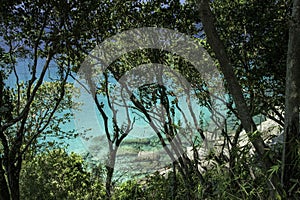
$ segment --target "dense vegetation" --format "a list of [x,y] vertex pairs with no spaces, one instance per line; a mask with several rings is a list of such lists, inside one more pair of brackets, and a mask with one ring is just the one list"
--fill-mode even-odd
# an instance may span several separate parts
[[[299,105],[300,99],[300,42],[298,38],[300,22],[300,0],[245,1],[241,0],[150,1],[114,1],[76,0],[72,1],[40,0],[15,0],[0,2],[0,92],[0,200],[41,199],[300,199]],[[225,125],[220,130],[215,147],[206,149],[207,155],[198,154],[208,137],[204,123],[195,107],[205,107],[214,112],[206,83],[190,61],[164,49],[140,49],[128,52],[114,60],[95,82],[88,80],[87,89],[91,91],[109,146],[109,163],[97,163],[89,154],[83,155],[65,152],[62,142],[81,134],[82,130],[65,131],[61,126],[74,118],[70,109],[76,109],[80,106],[71,100],[77,91],[73,84],[77,74],[84,67],[83,62],[90,52],[108,38],[128,30],[143,27],[159,27],[177,31],[187,35],[207,50],[221,74],[226,90],[226,98],[216,95],[225,106]],[[158,171],[141,178],[132,177],[126,181],[118,181],[115,177],[116,156],[120,146],[134,144],[136,140],[125,140],[135,127],[135,119],[131,112],[150,125],[157,135],[155,142],[164,147],[180,133],[196,135],[200,140],[191,146],[192,156],[183,153],[163,171]],[[122,92],[118,93],[116,83],[127,73],[141,64],[157,63],[170,66],[190,83],[191,89],[186,98],[187,109],[181,108],[176,95],[184,93],[175,85],[168,86],[151,84],[138,88],[126,102]],[[277,124],[261,131],[255,119],[259,115]],[[190,112],[193,120],[185,120],[188,127],[174,117],[179,113],[184,115],[182,110]],[[121,101],[126,105],[123,114],[127,120],[125,125],[117,116],[119,111],[116,107]],[[163,114],[152,108],[160,104],[164,109]],[[192,95],[198,105],[190,105]],[[143,139],[143,145],[154,142]],[[178,146],[169,149],[181,152]],[[54,142],[48,139],[56,137]],[[172,156],[166,149],[166,155]]]

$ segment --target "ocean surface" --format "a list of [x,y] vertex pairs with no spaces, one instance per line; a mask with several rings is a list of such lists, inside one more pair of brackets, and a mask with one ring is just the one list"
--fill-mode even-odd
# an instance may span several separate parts
[[[116,168],[120,177],[123,174],[142,174],[149,173],[167,166],[172,162],[165,152],[165,150],[160,143],[155,132],[140,112],[133,110],[127,115],[124,105],[116,105],[115,110],[115,117],[119,126],[125,130],[128,123],[128,116],[134,124],[131,128],[132,129],[119,148],[116,163]],[[78,133],[78,137],[70,139],[62,139],[59,137],[55,138],[49,137],[48,140],[55,140],[68,146],[67,151],[89,156],[90,161],[97,162],[106,163],[108,155],[108,141],[105,134],[103,118],[98,111],[90,94],[70,78],[69,82],[74,83],[76,87],[80,89],[80,94],[76,89],[73,96],[73,100],[82,104],[76,109],[72,109],[74,116],[71,121],[64,124],[60,128],[66,132],[74,130]],[[183,150],[200,138],[199,133],[195,132],[196,128],[194,123],[194,119],[201,123],[200,127],[206,131],[220,133],[220,128],[212,123],[211,117],[214,115],[220,126],[224,125],[221,118],[217,118],[218,113],[212,113],[206,108],[199,105],[197,99],[191,99],[190,103],[195,117],[189,110],[186,96],[179,96],[177,100],[182,112],[175,109],[174,114],[174,121],[178,122],[181,126],[180,133],[183,146]],[[28,81],[30,77],[30,72],[27,66],[33,64],[28,61],[20,60],[17,70],[20,80],[24,81]],[[157,127],[163,127],[164,120],[159,120],[164,118],[164,110],[159,110],[159,105],[154,105],[152,109],[152,116]],[[57,67],[52,62],[50,68],[43,82],[52,81],[56,74]],[[109,119],[111,119],[114,114],[109,108],[105,96],[99,96],[101,102],[103,102],[103,107]],[[14,87],[16,79],[13,73],[6,81],[7,85]],[[217,110],[226,116],[224,108],[219,102],[215,105]],[[109,131],[113,133],[114,127],[110,120],[109,125]],[[38,63],[42,67],[44,60],[40,59]],[[167,144],[166,148],[171,146],[173,141]],[[130,101],[127,101],[127,107],[130,106]],[[39,75],[41,68],[38,68]],[[119,93],[116,93],[116,99]]]

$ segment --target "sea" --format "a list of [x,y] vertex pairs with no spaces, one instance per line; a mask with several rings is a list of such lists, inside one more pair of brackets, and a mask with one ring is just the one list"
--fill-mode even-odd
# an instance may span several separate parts
[[[114,125],[112,119],[116,120],[120,129],[120,134],[129,130],[129,134],[119,146],[115,167],[117,172],[118,176],[128,178],[128,174],[135,175],[145,174],[159,170],[170,165],[172,161],[165,151],[168,148],[172,149],[175,139],[169,142],[163,148],[157,136],[157,133],[146,119],[144,115],[130,103],[129,96],[123,95],[123,88],[117,81],[111,83],[111,87],[114,88],[114,94],[110,96],[110,101],[115,103],[113,109],[109,104],[106,96],[99,94],[99,99],[109,120],[108,126],[107,130],[112,133],[117,129]],[[69,78],[68,81],[74,84],[75,88],[72,100],[77,103],[73,109],[64,111],[73,113],[72,119],[59,127],[65,132],[76,130],[77,137],[65,138],[60,136],[54,137],[44,137],[49,141],[53,140],[65,145],[67,153],[75,152],[87,158],[89,162],[108,164],[109,145],[114,143],[109,142],[106,135],[103,117],[98,110],[95,104],[92,96],[87,87],[85,80],[75,74],[76,80]],[[181,93],[183,90],[171,77],[171,81],[166,81],[169,85],[165,87],[174,88],[176,94],[168,100],[175,102],[171,108],[173,116],[174,125],[167,124],[169,129],[179,124],[181,128],[177,129],[178,140],[182,145],[180,153],[184,152],[186,148],[196,144],[201,144],[201,138],[199,134],[196,130],[200,128],[213,134],[221,134],[221,129],[224,128],[227,112],[223,101],[217,100],[211,104],[216,109],[209,109],[203,105],[195,98],[189,98]],[[159,104],[154,104],[149,109],[152,122],[155,127],[160,127],[160,133],[164,136],[164,130],[166,115],[164,108]],[[28,67],[33,64],[31,60],[18,60],[16,71],[20,80],[25,82],[30,79],[31,73]],[[44,82],[53,81],[57,75],[57,65],[52,61],[45,77]],[[12,71],[6,82],[9,87],[15,87],[16,77]],[[42,67],[46,60],[39,58],[38,62],[37,77],[41,72]],[[175,156],[181,156],[177,153],[173,152]],[[179,107],[181,109],[176,109],[176,102]],[[61,113],[56,115],[61,116],[65,113]],[[113,135],[111,135],[111,140],[114,140]],[[133,94],[139,90],[133,90]],[[197,127],[194,125],[197,120]],[[127,102],[123,100],[127,98]]]

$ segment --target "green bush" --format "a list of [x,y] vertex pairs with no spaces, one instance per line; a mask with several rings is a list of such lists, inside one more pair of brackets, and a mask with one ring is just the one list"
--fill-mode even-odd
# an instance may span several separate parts
[[42,153],[36,156],[31,160],[24,161],[23,167],[21,173],[20,185],[21,191],[21,199],[30,200],[49,200],[53,199],[58,200],[72,199],[76,200],[93,199],[101,199],[105,194],[102,179],[98,177],[93,177],[92,173],[88,172],[83,160],[82,157],[74,153],[68,154],[63,149],[57,149],[52,151]]

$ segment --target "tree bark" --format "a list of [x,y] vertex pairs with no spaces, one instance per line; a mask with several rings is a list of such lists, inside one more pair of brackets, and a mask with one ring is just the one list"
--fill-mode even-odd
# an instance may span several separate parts
[[282,165],[282,174],[281,181],[287,193],[294,183],[291,182],[291,179],[299,179],[299,174],[297,168],[297,159],[299,163],[299,141],[300,137],[299,128],[299,116],[300,94],[300,36],[300,0],[294,0],[293,2],[292,17],[290,23],[289,36],[287,58],[286,86],[285,94],[286,96],[285,103],[285,116],[284,139]]
[[106,167],[107,171],[106,176],[107,174],[106,181],[106,194],[108,199],[111,199],[112,197],[112,179],[114,174],[114,170],[116,157],[117,149],[113,149],[110,153],[109,159],[109,163]]
[[0,191],[0,200],[8,200],[10,199],[9,188],[8,190],[8,185],[5,175],[5,171],[4,171],[2,162],[3,162],[2,158],[0,156],[0,186],[1,184]]
[[20,156],[17,161],[14,163],[15,162],[11,161],[15,159],[11,159],[10,163],[9,164],[9,169],[7,169],[8,179],[10,192],[11,198],[13,200],[19,200],[20,198],[20,190],[19,179],[20,175],[21,167],[22,160]]

